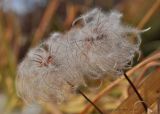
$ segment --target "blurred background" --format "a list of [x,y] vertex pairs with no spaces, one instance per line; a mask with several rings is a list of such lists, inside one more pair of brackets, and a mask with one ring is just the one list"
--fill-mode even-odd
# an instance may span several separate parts
[[[142,60],[155,51],[160,49],[160,0],[93,0],[29,0],[0,0],[0,114],[72,114],[79,113],[83,111],[85,107],[87,102],[82,96],[78,95],[73,95],[70,100],[59,105],[51,103],[45,103],[40,105],[34,104],[27,105],[16,95],[15,82],[17,65],[19,64],[29,49],[45,39],[45,38],[49,37],[51,33],[58,31],[63,32],[69,30],[74,19],[79,16],[83,13],[94,7],[98,7],[105,11],[109,11],[113,9],[116,9],[120,11],[124,14],[123,22],[140,29],[145,29],[151,26],[150,30],[142,34],[142,46],[141,44],[142,55],[140,60]],[[105,112],[110,112],[116,108],[128,95],[127,91],[128,85],[126,81],[122,81],[114,88],[108,93],[101,98],[97,103],[101,109]],[[91,91],[84,88],[84,92],[92,99],[96,96],[98,92],[102,90],[111,83],[119,77],[110,77],[105,80],[103,86],[98,90]],[[98,113],[94,109],[89,113]]]

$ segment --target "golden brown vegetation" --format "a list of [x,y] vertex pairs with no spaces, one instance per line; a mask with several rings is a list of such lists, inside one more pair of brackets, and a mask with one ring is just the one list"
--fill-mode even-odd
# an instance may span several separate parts
[[[70,28],[72,23],[76,16],[88,9],[91,3],[86,0],[81,4],[68,1],[51,0],[42,12],[38,9],[25,17],[22,18],[17,16],[12,12],[8,12],[6,13],[0,10],[0,114],[10,114],[15,113],[22,114],[26,109],[27,105],[23,101],[17,97],[15,88],[15,84],[16,70],[18,64],[22,59],[25,55],[28,49],[38,43],[46,37],[51,31],[64,30]],[[160,39],[158,38],[160,27],[160,18],[159,14],[160,10],[160,0],[139,0],[131,1],[123,0],[116,4],[109,0],[107,1],[103,0],[95,2],[97,5],[105,9],[117,8],[123,12],[125,17],[124,20],[136,26],[141,29],[143,28],[152,27],[151,31],[147,35],[142,37],[144,42],[142,44],[142,57],[139,62],[131,69],[127,73],[130,78],[131,78],[145,100],[151,110],[153,114],[159,114],[160,109],[159,105],[160,105],[159,99],[160,95],[160,50]],[[99,90],[93,91],[89,91],[84,89],[85,93],[90,97],[92,101],[100,107],[105,114],[142,114],[144,111],[135,94],[130,87],[123,76],[114,78],[111,77],[105,80],[103,86]],[[40,114],[68,114],[72,113],[87,114],[96,113],[92,105],[87,103],[83,97],[79,95],[74,95],[70,100],[58,106],[52,103],[45,103],[40,106],[41,111]],[[109,5],[103,5],[105,4],[111,4]],[[41,12],[38,15],[37,12]],[[20,19],[24,19],[23,21]]]

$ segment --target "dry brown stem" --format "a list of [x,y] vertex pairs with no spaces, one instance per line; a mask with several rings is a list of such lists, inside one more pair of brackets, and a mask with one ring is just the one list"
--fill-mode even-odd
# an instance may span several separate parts
[[64,27],[67,29],[71,26],[74,19],[75,19],[77,12],[78,14],[79,6],[75,5],[71,4],[73,5],[68,5],[67,8],[67,16],[64,22]]
[[135,83],[135,85],[140,86],[141,84],[140,83],[144,77],[147,70],[152,67],[156,66],[160,66],[160,62],[158,61],[153,61],[145,65],[141,74],[136,80]]
[[[156,66],[160,66],[160,62],[158,61],[152,61],[148,63],[143,67],[143,70],[141,74],[139,75],[141,76],[139,76],[135,79],[134,84],[137,88],[143,83],[143,80],[145,76],[145,74],[149,68]],[[134,91],[131,89],[129,89],[133,87],[130,86],[128,89],[128,93],[129,95],[133,94]]]
[[157,11],[160,6],[160,0],[156,0],[156,2],[154,2],[154,4],[152,6],[141,20],[138,25],[137,27],[140,29],[142,29],[150,19]]
[[48,7],[47,7],[45,12],[43,16],[41,21],[40,22],[40,23],[37,29],[33,38],[31,46],[33,46],[37,44],[42,38],[44,34],[45,33],[48,26],[51,20],[51,19],[55,13],[57,8],[59,4],[59,1],[57,0],[51,0],[49,4],[48,3]]

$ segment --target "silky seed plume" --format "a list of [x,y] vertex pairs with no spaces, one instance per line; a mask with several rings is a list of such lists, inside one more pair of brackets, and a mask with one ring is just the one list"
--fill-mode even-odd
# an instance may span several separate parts
[[[121,23],[122,14],[117,11],[111,11],[108,13],[102,12],[100,9],[96,8],[82,15],[73,22],[73,27],[68,32],[64,33],[55,33],[51,35],[48,39],[29,51],[25,58],[20,64],[18,68],[17,85],[18,95],[28,102],[45,101],[61,102],[67,99],[72,92],[70,91],[76,90],[80,85],[87,86],[85,79],[103,80],[107,74],[118,75],[122,74],[124,70],[131,68],[133,63],[133,59],[136,53],[139,54],[140,52],[139,47],[141,42],[140,33],[145,32]],[[132,42],[130,38],[131,34],[132,35],[136,36],[137,42]],[[78,21],[82,21],[83,25],[79,27],[74,26]]]

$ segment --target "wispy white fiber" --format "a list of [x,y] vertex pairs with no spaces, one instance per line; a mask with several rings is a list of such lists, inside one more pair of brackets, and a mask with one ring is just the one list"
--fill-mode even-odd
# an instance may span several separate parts
[[[61,102],[67,99],[72,91],[82,85],[85,86],[87,85],[85,79],[99,79],[103,80],[107,74],[116,75],[120,75],[125,70],[131,68],[133,63],[133,59],[136,53],[138,54],[140,53],[139,48],[141,42],[140,33],[145,32],[124,24],[121,21],[122,14],[117,11],[112,11],[108,13],[103,12],[99,9],[96,8],[82,15],[73,22],[73,27],[76,22],[81,21],[83,22],[83,26],[79,27],[75,27],[71,28],[69,32],[63,33],[55,33],[51,35],[48,39],[40,44],[36,47],[30,50],[24,59],[20,64],[18,68],[17,85],[18,94],[24,99],[29,102],[44,101],[57,102]],[[138,41],[134,42],[130,39],[132,35],[136,36]]]

